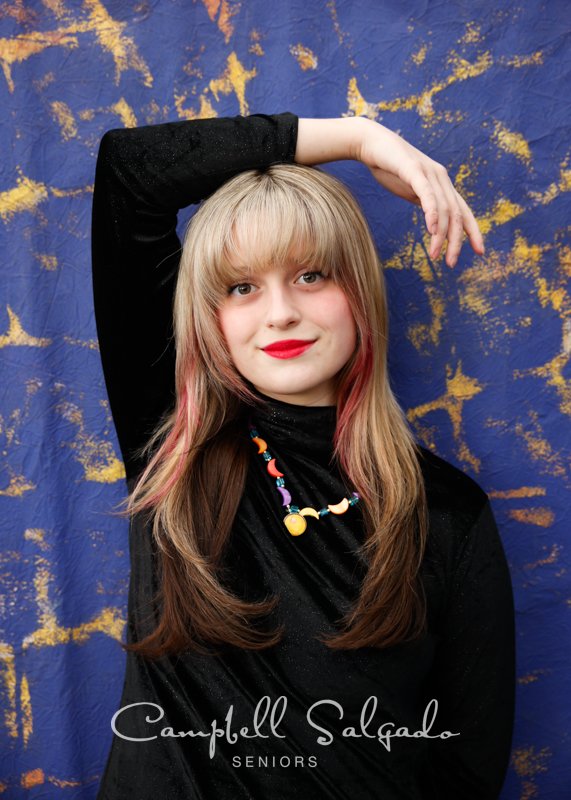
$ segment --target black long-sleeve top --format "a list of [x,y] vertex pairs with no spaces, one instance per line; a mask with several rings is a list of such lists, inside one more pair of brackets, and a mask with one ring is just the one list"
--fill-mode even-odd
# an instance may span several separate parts
[[[274,483],[253,447],[245,489],[233,527],[228,556],[237,577],[236,587],[248,600],[276,594],[281,596],[268,629],[286,624],[284,639],[275,647],[257,652],[225,647],[217,657],[187,652],[155,663],[128,653],[124,687],[113,740],[98,800],[292,798],[308,793],[317,798],[381,798],[385,800],[491,800],[499,795],[509,760],[514,710],[514,611],[509,569],[487,495],[469,476],[422,447],[421,463],[428,497],[430,528],[422,575],[428,603],[428,632],[422,639],[382,650],[332,651],[315,638],[329,632],[357,594],[361,575],[357,550],[364,537],[358,504],[341,516],[326,516],[302,536],[292,537],[285,529]],[[130,487],[143,465],[133,454],[174,399],[174,343],[172,337],[172,299],[181,248],[176,232],[177,211],[204,198],[239,171],[294,160],[298,117],[286,113],[172,123],[109,132],[103,137],[97,163],[93,211],[93,282],[97,331],[109,399]],[[254,420],[300,505],[326,506],[346,495],[340,475],[329,466],[336,415],[334,407],[303,407],[272,400]],[[137,516],[130,523],[131,569],[127,641],[137,641],[150,632],[148,615],[157,586],[157,558],[150,531]],[[238,734],[236,742],[222,736],[209,740],[215,719],[219,728]],[[388,739],[381,734],[406,728],[412,736]],[[172,737],[165,729],[196,734]],[[445,730],[457,735],[438,739]]]

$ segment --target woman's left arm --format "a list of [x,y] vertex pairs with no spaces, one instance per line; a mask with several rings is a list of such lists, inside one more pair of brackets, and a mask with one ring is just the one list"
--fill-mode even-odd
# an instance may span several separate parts
[[444,166],[433,160],[385,126],[363,117],[349,117],[328,119],[299,119],[295,162],[311,165],[338,160],[351,159],[358,160],[365,164],[379,183],[396,195],[422,207],[428,232],[431,236],[430,256],[435,259],[440,254],[444,241],[448,240],[446,261],[450,267],[456,265],[465,231],[476,254],[484,254],[483,238],[473,214],[464,200],[454,187]]
[[444,739],[430,739],[427,760],[421,780],[422,797],[428,800],[498,800],[510,760],[515,706],[515,629],[513,593],[509,568],[489,500],[487,500],[465,537],[452,566],[448,602],[431,671],[426,683],[423,704],[435,699],[438,704],[431,735],[439,734],[446,730],[459,735]]

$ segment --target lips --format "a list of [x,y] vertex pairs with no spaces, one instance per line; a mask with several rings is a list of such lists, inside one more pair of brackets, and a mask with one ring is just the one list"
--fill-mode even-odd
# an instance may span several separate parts
[[263,348],[264,352],[273,357],[282,358],[291,358],[300,355],[313,345],[316,340],[282,340],[273,343]]

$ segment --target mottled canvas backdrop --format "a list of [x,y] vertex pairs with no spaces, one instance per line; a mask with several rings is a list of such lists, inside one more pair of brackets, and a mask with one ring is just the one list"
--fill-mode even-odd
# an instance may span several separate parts
[[102,376],[92,305],[89,236],[94,167],[99,138],[109,128],[215,116],[291,111],[301,116],[365,116],[389,126],[447,166],[454,183],[474,209],[486,239],[487,255],[477,258],[466,245],[455,269],[429,259],[422,213],[378,187],[364,166],[347,162],[327,167],[350,184],[367,213],[386,270],[391,306],[391,370],[393,385],[419,441],[475,478],[490,495],[513,577],[518,626],[517,721],[503,800],[563,800],[571,795],[569,744],[571,729],[569,658],[571,607],[569,507],[571,424],[571,302],[569,80],[569,8],[565,1],[466,2],[342,0],[290,2],[219,0],[110,0],[10,0],[0,3],[1,122],[0,203],[2,294],[0,309],[1,398],[0,551],[0,795],[12,798],[94,798],[111,740],[110,720],[119,703],[125,658],[118,644],[124,632],[129,572],[127,525],[106,513],[126,492],[124,473]]

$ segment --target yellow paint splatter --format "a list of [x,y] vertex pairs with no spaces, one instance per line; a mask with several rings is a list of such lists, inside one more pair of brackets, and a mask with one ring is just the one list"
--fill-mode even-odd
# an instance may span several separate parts
[[85,480],[100,483],[113,483],[125,477],[125,469],[122,462],[116,457],[111,443],[97,439],[86,432],[82,412],[74,403],[65,402],[57,405],[56,410],[67,420],[77,426],[77,439],[67,445],[74,451],[76,460],[82,465],[85,475]]
[[21,785],[23,788],[30,789],[36,786],[44,784],[45,780],[45,776],[43,771],[41,768],[37,768],[26,772],[21,775]]
[[435,346],[439,343],[439,338],[444,326],[445,315],[446,309],[445,300],[441,291],[433,286],[426,286],[425,290],[427,297],[431,314],[431,319],[429,323],[414,323],[409,326],[407,332],[408,337],[415,348],[421,353],[426,346]]
[[27,746],[30,737],[33,732],[33,718],[29,686],[27,676],[23,674],[20,685],[20,703],[22,714],[22,736],[25,746]]
[[120,98],[117,102],[105,107],[83,109],[77,112],[78,118],[83,121],[92,121],[96,114],[112,114],[118,117],[124,127],[129,128],[136,127],[138,122],[134,111],[124,98]]
[[477,43],[482,41],[481,26],[475,22],[471,21],[466,24],[466,29],[464,34],[460,40],[461,43],[470,44]]
[[468,376],[462,371],[462,363],[459,359],[455,371],[450,365],[446,366],[447,377],[446,382],[446,393],[438,398],[411,409],[407,412],[407,419],[412,423],[432,412],[438,410],[443,410],[448,414],[452,424],[453,434],[458,450],[459,456],[463,461],[471,465],[475,471],[479,470],[480,460],[472,454],[464,440],[462,416],[465,403],[470,401],[483,390],[484,386],[475,379]]
[[417,52],[412,54],[411,58],[415,65],[420,66],[425,61],[428,50],[428,46],[423,44]]
[[514,371],[514,378],[524,378],[527,376],[532,376],[539,377],[545,380],[547,386],[553,387],[556,391],[560,399],[559,409],[563,414],[571,416],[571,381],[565,375],[566,368],[571,358],[571,353],[563,347],[562,351],[543,364],[538,366]]
[[552,755],[550,749],[547,747],[542,748],[539,752],[535,752],[535,745],[527,747],[519,747],[512,750],[511,759],[511,763],[516,774],[522,781],[522,792],[520,796],[520,800],[530,800],[534,797],[537,797],[537,787],[535,781],[535,777],[540,773],[547,772],[547,762]]
[[264,56],[264,51],[261,45],[262,35],[258,30],[254,29],[250,33],[250,39],[252,43],[249,48],[249,52],[259,56]]
[[24,176],[19,176],[16,187],[0,192],[0,218],[6,221],[12,218],[14,214],[26,211],[32,211],[36,209],[38,205],[47,199],[48,195],[48,191],[45,185],[27,178]]
[[245,99],[245,92],[247,83],[257,75],[257,69],[247,70],[241,63],[234,51],[228,57],[225,72],[218,78],[210,81],[209,86],[217,102],[220,94],[227,95],[234,91],[240,106],[240,115],[246,115],[249,113],[248,106]]
[[571,318],[565,318],[563,325],[562,349],[563,355],[571,355]]
[[42,268],[51,271],[55,271],[58,266],[57,256],[53,255],[38,253],[34,253],[34,258],[39,261]]
[[53,646],[71,643],[84,644],[93,634],[101,633],[120,642],[125,624],[125,620],[117,608],[105,608],[90,621],[73,627],[60,626],[55,620],[45,620],[40,628],[27,635],[23,641],[23,648]]
[[0,680],[4,688],[5,699],[2,704],[3,708],[3,717],[5,726],[9,736],[16,739],[18,735],[18,729],[16,705],[16,677],[15,654],[12,646],[4,642],[0,642]]
[[313,53],[311,49],[299,43],[299,44],[290,46],[289,50],[292,55],[296,58],[298,63],[302,70],[306,71],[310,69],[315,70],[318,65],[318,61],[317,56]]
[[[490,249],[484,258],[485,267],[475,266],[467,269],[458,280],[462,288],[460,294],[460,307],[469,309],[481,318],[487,331],[497,328],[503,336],[514,332],[507,328],[502,307],[498,303],[498,287],[507,285],[508,280],[513,274],[519,281],[523,276],[533,283],[538,301],[544,307],[550,307],[558,313],[562,320],[561,351],[543,366],[515,372],[516,377],[534,375],[547,378],[548,384],[555,387],[561,398],[561,409],[566,414],[571,408],[571,384],[563,374],[571,353],[571,298],[567,286],[568,280],[566,264],[568,253],[559,251],[557,245],[529,243],[520,231],[516,230],[514,243],[507,255]],[[554,248],[560,258],[561,268],[559,274],[551,268]],[[523,316],[518,322],[519,327],[529,326],[530,320]],[[543,273],[547,268],[549,277],[545,278]]]
[[537,669],[525,675],[521,676],[516,680],[519,685],[528,685],[536,682],[542,676],[550,674],[550,670],[544,669]]
[[571,278],[571,247],[564,245],[560,245],[557,251],[557,256],[559,263],[560,268],[566,276]]
[[57,198],[73,197],[77,197],[87,193],[93,193],[93,185],[88,185],[77,189],[73,189],[63,190],[52,187],[50,187],[50,194]]
[[76,440],[66,445],[74,452],[76,459],[83,467],[86,480],[102,483],[113,483],[126,477],[123,463],[115,456],[111,442],[99,440],[86,432],[83,413],[79,407],[68,401],[57,404],[56,410],[65,419],[77,427]]
[[444,80],[437,82],[421,93],[389,101],[370,103],[365,100],[358,89],[356,78],[350,79],[347,97],[350,115],[360,116],[364,114],[370,118],[375,119],[378,114],[383,111],[392,112],[403,110],[411,110],[417,112],[425,125],[434,125],[443,114],[437,115],[433,107],[433,100],[436,95],[455,83],[478,77],[488,71],[493,66],[493,59],[489,52],[481,54],[474,63],[470,63],[453,52],[448,56],[447,63],[451,68],[451,72]]
[[188,97],[186,93],[180,94],[175,93],[175,106],[179,118],[187,120],[192,119],[199,119],[214,118],[218,116],[210,101],[207,96],[208,89],[199,97],[199,107],[198,112],[191,108],[186,110],[183,106]]
[[467,199],[474,196],[474,192],[467,189],[466,185],[469,180],[473,178],[474,172],[472,166],[468,163],[464,163],[459,166],[453,182],[456,189],[465,199]]
[[37,528],[27,528],[24,533],[24,539],[27,541],[31,541],[38,545],[41,551],[46,551],[50,549],[50,545],[45,539],[45,530]]
[[240,11],[241,3],[232,3],[227,0],[202,0],[212,22],[216,20],[218,29],[224,34],[225,43],[228,43],[234,31],[234,26],[231,21],[234,16]]
[[68,15],[64,6],[63,0],[42,0],[44,6],[50,10],[58,19],[61,19]]
[[24,0],[14,0],[13,4],[5,3],[0,4],[0,15],[14,18],[20,25],[31,24],[37,18],[37,13],[30,9],[25,8],[23,4]]
[[489,497],[501,499],[512,499],[527,498],[546,495],[546,491],[545,487],[534,487],[524,486],[511,490],[490,490],[488,493]]
[[565,163],[561,168],[558,180],[550,184],[544,192],[536,192],[530,191],[529,196],[536,204],[545,205],[550,203],[563,193],[567,192],[571,190],[571,171]]
[[120,98],[117,102],[110,107],[110,112],[117,114],[126,128],[132,128],[137,126],[137,119],[133,110],[124,98]]
[[488,428],[497,428],[509,434],[514,434],[525,442],[528,454],[532,460],[539,463],[541,472],[550,474],[556,477],[565,477],[567,473],[566,461],[559,453],[554,451],[551,445],[544,435],[539,420],[539,414],[535,411],[529,409],[528,414],[530,421],[526,424],[520,421],[514,423],[513,419],[499,420],[488,420],[487,424]]
[[[145,85],[149,87],[153,85],[153,78],[145,62],[140,55],[133,39],[123,34],[128,23],[119,22],[112,18],[99,0],[83,0],[82,13],[87,12],[87,20],[74,21],[58,30],[45,32],[31,32],[8,39],[0,39],[0,61],[10,92],[14,91],[12,72],[13,65],[21,62],[49,47],[60,46],[75,48],[79,46],[78,34],[94,34],[100,46],[112,55],[115,63],[115,81],[118,85],[122,73],[129,69],[133,69],[141,74]],[[67,22],[69,16],[60,3],[51,4],[62,13],[54,11],[59,20],[65,17]]]
[[531,158],[531,153],[529,145],[523,135],[517,132],[511,131],[500,121],[495,121],[494,126],[493,139],[499,148],[515,156],[522,161],[529,165]]
[[431,315],[430,323],[412,323],[407,330],[407,336],[415,348],[420,352],[438,345],[440,335],[443,329],[446,310],[446,302],[445,295],[439,285],[439,280],[442,276],[442,271],[439,264],[430,260],[427,255],[430,240],[430,236],[423,231],[423,239],[420,243],[414,233],[410,232],[406,234],[405,242],[393,256],[383,262],[383,269],[402,269],[412,267],[422,279]]
[[10,93],[14,91],[15,86],[12,76],[12,67],[34,55],[42,52],[47,48],[55,46],[61,46],[75,49],[78,45],[78,40],[74,33],[62,31],[54,31],[52,32],[32,32],[16,36],[9,39],[0,39],[0,62]]
[[8,332],[0,336],[0,348],[11,346],[24,346],[45,347],[51,344],[52,339],[41,337],[36,337],[25,332],[17,315],[12,310],[10,306],[6,306],[9,319],[9,325]]
[[97,340],[83,340],[72,337],[66,335],[63,338],[66,343],[70,345],[82,347],[91,350],[95,351],[99,351],[99,345]]
[[[562,320],[561,350],[542,365],[514,371],[514,378],[538,377],[544,379],[547,385],[555,389],[560,399],[560,411],[571,416],[571,381],[566,376],[566,371],[571,355],[571,297],[567,289],[566,253],[562,253],[562,268],[559,276],[550,269],[549,278],[543,276],[543,263],[555,246],[551,244],[534,244],[527,241],[520,231],[516,231],[514,244],[508,255],[491,250],[486,253],[484,270],[479,265],[466,269],[459,279],[461,289],[459,296],[461,308],[467,308],[481,318],[487,331],[497,328],[503,336],[513,332],[506,328],[504,316],[497,300],[498,286],[505,286],[510,276],[524,277],[532,281],[538,300],[542,307],[550,307],[559,314]],[[526,320],[522,319],[520,325]]]
[[50,596],[49,588],[54,579],[49,562],[44,558],[40,556],[36,558],[36,570],[34,581],[39,627],[24,638],[22,644],[23,648],[53,646],[72,642],[83,645],[94,633],[102,633],[120,641],[125,622],[118,608],[105,608],[91,620],[76,626],[69,627],[61,626],[58,622],[54,604]]
[[508,511],[508,517],[524,524],[528,524],[543,527],[548,527],[552,526],[555,518],[555,516],[552,510],[548,508],[536,508],[532,509],[512,509]]
[[339,44],[347,49],[349,56],[349,64],[355,69],[357,65],[351,53],[352,48],[349,34],[347,32],[343,31],[340,24],[335,0],[328,0],[327,7],[330,13],[334,29],[338,39]]
[[83,781],[79,780],[66,780],[58,778],[54,776],[49,776],[48,779],[49,783],[59,788],[70,788],[82,786],[84,785]]
[[485,215],[477,218],[480,229],[483,235],[487,234],[492,228],[505,224],[524,213],[525,209],[520,205],[506,198],[500,197],[495,203],[493,209]]
[[16,475],[12,474],[7,487],[3,489],[0,489],[0,496],[9,497],[22,497],[25,492],[34,490],[37,488],[35,484],[28,480],[22,475]]
[[357,78],[351,78],[349,82],[347,93],[347,103],[352,116],[365,116],[372,120],[376,120],[378,113],[378,104],[368,103],[363,97],[357,86]]
[[122,73],[128,69],[133,69],[141,74],[145,86],[149,87],[153,85],[153,78],[144,60],[140,55],[133,39],[123,34],[128,23],[118,22],[112,18],[99,0],[83,0],[85,8],[89,10],[90,16],[87,29],[94,33],[103,49],[111,53],[115,63],[115,84],[119,84]]
[[52,114],[60,126],[63,140],[66,141],[77,136],[78,131],[72,110],[64,101],[55,101],[51,103],[51,108]]
[[53,72],[49,72],[39,80],[33,81],[34,88],[39,92],[46,88],[50,85],[55,81],[55,75]]
[[537,51],[534,53],[529,55],[521,56],[516,55],[511,57],[503,57],[499,59],[499,63],[506,66],[511,66],[517,68],[528,66],[538,66],[543,65],[544,61],[542,51]]

